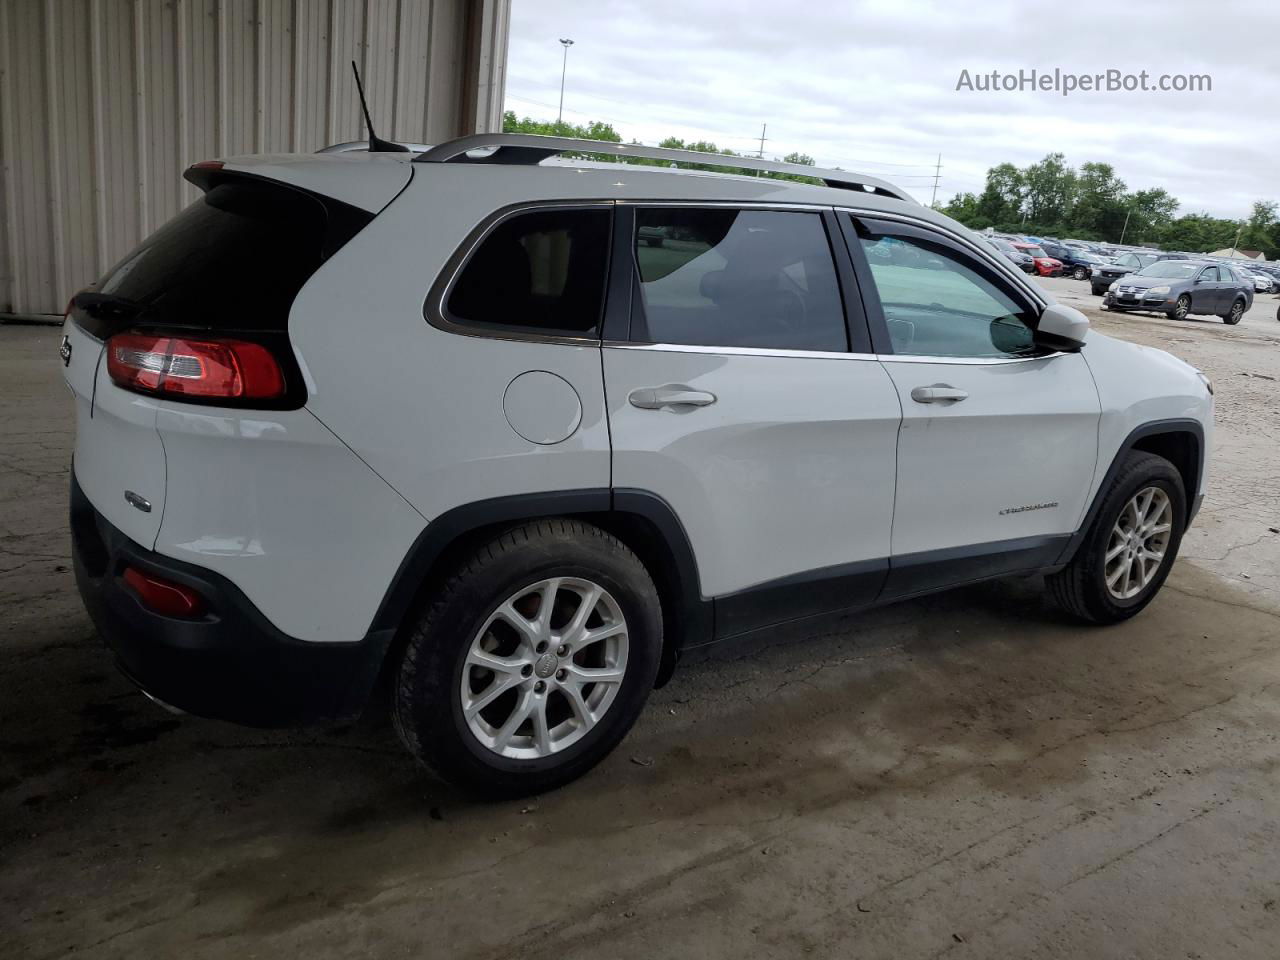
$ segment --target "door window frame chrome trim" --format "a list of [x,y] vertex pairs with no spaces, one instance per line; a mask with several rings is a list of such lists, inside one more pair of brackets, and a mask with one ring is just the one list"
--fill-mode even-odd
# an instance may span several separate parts
[[668,353],[685,353],[724,356],[765,357],[803,359],[827,359],[873,361],[881,358],[872,353],[844,351],[819,351],[799,349],[746,347],[742,346],[726,347],[707,345],[607,340],[602,343],[603,348]]

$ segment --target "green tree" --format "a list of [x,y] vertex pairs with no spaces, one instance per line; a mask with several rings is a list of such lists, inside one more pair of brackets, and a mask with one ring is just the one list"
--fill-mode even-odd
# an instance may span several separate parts
[[1049,154],[1042,160],[1027,167],[1021,176],[1025,185],[1025,212],[1032,228],[1039,230],[1045,230],[1065,224],[1074,199],[1076,187],[1076,172],[1066,164],[1064,154],[1055,152]]
[[1086,162],[1081,167],[1076,179],[1075,201],[1069,219],[1073,234],[1086,234],[1090,236],[1105,236],[1118,235],[1125,216],[1125,183],[1117,177],[1113,167],[1107,163]]
[[972,229],[984,229],[992,224],[986,221],[981,211],[980,204],[980,198],[972,192],[967,192],[955,195],[952,199],[939,208],[942,212]]
[[1156,239],[1164,249],[1181,250],[1191,252],[1207,252],[1230,247],[1235,237],[1238,226],[1236,222],[1211,216],[1205,212],[1180,216],[1172,220],[1156,234]]
[[977,214],[987,224],[1003,229],[1014,229],[1021,219],[1025,185],[1021,171],[1015,165],[1005,162],[987,170],[985,189],[977,201]]
[[1257,201],[1253,204],[1250,216],[1241,233],[1240,248],[1263,251],[1270,260],[1276,255],[1276,249],[1280,244],[1280,223],[1277,223],[1277,203],[1268,201]]
[[623,140],[610,124],[598,121],[592,121],[584,125],[578,125],[566,122],[543,121],[528,117],[517,117],[514,111],[506,111],[503,115],[503,132],[597,140],[619,143]]

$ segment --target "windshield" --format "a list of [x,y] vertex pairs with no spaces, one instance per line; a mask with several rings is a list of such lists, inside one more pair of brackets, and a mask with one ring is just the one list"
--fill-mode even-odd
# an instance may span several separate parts
[[1040,258],[1046,257],[1048,256],[1041,247],[1035,245],[1031,245],[1023,248],[1024,252],[1025,252],[1033,257]]
[[1180,279],[1192,278],[1204,265],[1187,261],[1169,260],[1153,262],[1136,272],[1137,276]]

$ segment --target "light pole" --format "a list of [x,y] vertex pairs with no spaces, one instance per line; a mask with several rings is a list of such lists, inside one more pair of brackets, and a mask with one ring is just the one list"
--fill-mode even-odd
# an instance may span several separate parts
[[559,108],[557,119],[557,127],[562,123],[563,107],[565,83],[565,77],[567,69],[567,55],[569,47],[575,42],[571,39],[561,38],[559,42],[561,43],[564,49],[560,95]]

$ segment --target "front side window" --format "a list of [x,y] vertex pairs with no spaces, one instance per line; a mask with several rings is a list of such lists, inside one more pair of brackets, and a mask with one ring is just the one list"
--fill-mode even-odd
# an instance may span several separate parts
[[672,207],[637,211],[634,250],[639,277],[640,309],[632,312],[633,338],[657,343],[827,351],[847,351],[848,342],[839,287],[824,224],[819,214],[804,212]]
[[610,226],[610,210],[602,208],[546,209],[513,215],[501,222],[487,234],[463,268],[447,299],[446,316],[451,322],[493,329],[562,336],[592,336],[598,331],[604,302]]
[[861,233],[860,239],[883,311],[894,354],[941,357],[1002,358],[1033,356],[1040,352],[1033,342],[1033,319],[1029,311],[995,283],[981,266],[946,245],[912,237]]
[[1200,276],[1200,280],[1207,282],[1219,282],[1219,268],[1215,266],[1204,268],[1204,270]]

